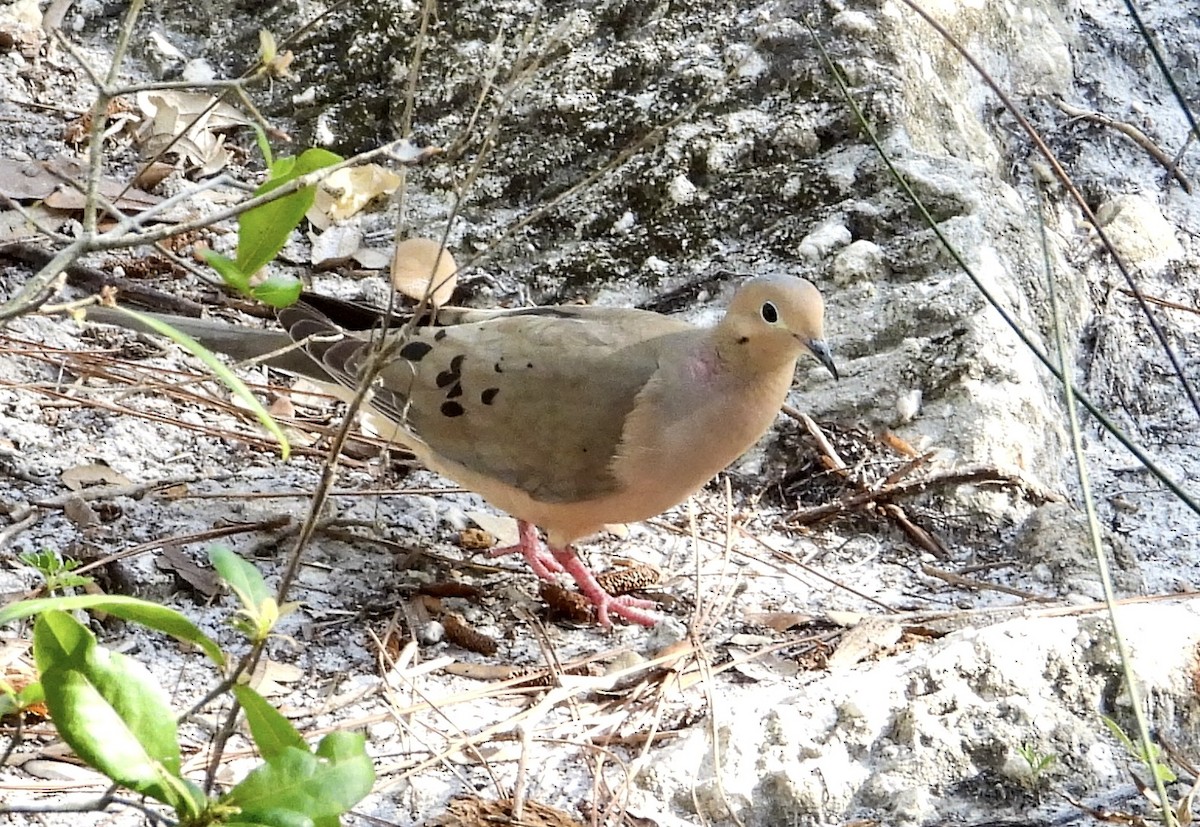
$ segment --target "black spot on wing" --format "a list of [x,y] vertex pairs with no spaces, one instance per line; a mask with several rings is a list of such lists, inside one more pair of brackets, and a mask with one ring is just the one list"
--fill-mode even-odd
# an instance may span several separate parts
[[443,340],[447,335],[447,330],[444,328],[442,328],[437,330],[433,337],[435,341],[439,342]]
[[483,391],[481,395],[481,400],[484,405],[492,405],[499,392],[499,388],[488,388]]
[[456,398],[462,395],[463,391],[460,383],[456,383],[452,389],[447,393],[446,398],[451,399]]
[[418,362],[428,354],[433,349],[430,343],[419,341],[411,341],[404,345],[399,352],[400,357],[412,362]]
[[[443,388],[452,385],[456,386],[461,376],[461,368],[465,358],[464,354],[459,354],[452,358],[448,369],[439,373],[435,378],[436,387]],[[451,396],[458,395],[452,392]]]
[[452,418],[462,416],[465,412],[463,406],[457,402],[451,401],[447,401],[441,405],[440,410],[444,416]]

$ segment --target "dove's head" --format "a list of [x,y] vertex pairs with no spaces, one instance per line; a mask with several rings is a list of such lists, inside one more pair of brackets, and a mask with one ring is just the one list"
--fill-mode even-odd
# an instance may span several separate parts
[[817,359],[837,379],[838,375],[829,347],[823,338],[824,302],[819,290],[808,280],[788,275],[770,275],[755,278],[743,284],[735,294],[720,327],[732,338],[733,349],[745,362],[761,364],[763,369],[774,369],[780,362],[796,359],[801,352],[807,352]]

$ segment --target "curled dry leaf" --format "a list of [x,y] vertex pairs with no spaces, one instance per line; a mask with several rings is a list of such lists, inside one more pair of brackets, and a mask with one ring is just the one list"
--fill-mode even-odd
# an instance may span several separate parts
[[317,190],[313,206],[306,214],[311,223],[322,230],[334,223],[350,218],[378,197],[393,194],[401,182],[400,176],[388,169],[376,164],[367,164],[362,166],[342,168],[323,179]]
[[433,306],[441,306],[449,300],[457,283],[457,265],[449,250],[442,247],[439,242],[423,238],[412,238],[398,244],[392,263],[392,282],[395,289],[405,295],[418,300],[424,299],[428,295]]
[[213,175],[229,163],[231,155],[224,147],[224,137],[215,131],[249,124],[249,120],[235,108],[223,102],[215,103],[212,96],[175,90],[151,92],[142,92],[137,95],[137,104],[146,118],[138,134],[144,155],[152,156],[168,149],[170,153],[181,157],[189,168],[196,170],[200,176]]

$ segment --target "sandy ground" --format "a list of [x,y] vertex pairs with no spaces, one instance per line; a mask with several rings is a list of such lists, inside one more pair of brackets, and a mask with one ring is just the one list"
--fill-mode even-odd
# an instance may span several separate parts
[[[711,322],[731,290],[730,274],[798,266],[830,295],[830,332],[844,380],[802,367],[791,403],[813,416],[854,473],[847,480],[821,466],[822,448],[795,418],[784,415],[765,442],[689,503],[644,524],[619,527],[580,548],[596,569],[627,563],[655,565],[663,622],[650,631],[621,625],[610,633],[550,616],[529,570],[478,550],[475,530],[512,531],[480,498],[385,452],[364,434],[339,465],[325,511],[257,686],[310,736],[335,728],[365,731],[379,780],[356,823],[422,824],[440,815],[451,796],[505,797],[522,777],[526,795],[585,821],[626,811],[629,823],[839,823],[856,818],[908,824],[1010,818],[1084,822],[1089,806],[1144,810],[1126,768],[1134,764],[1099,721],[1102,713],[1132,726],[1066,448],[1057,390],[937,249],[863,145],[840,126],[840,107],[812,105],[809,122],[778,106],[803,97],[775,71],[799,37],[781,21],[759,51],[770,65],[741,64],[737,93],[699,107],[665,136],[660,155],[646,148],[517,240],[501,238],[533,195],[547,200],[563,189],[571,147],[537,131],[553,116],[599,135],[610,102],[587,97],[589,79],[620,77],[589,51],[612,21],[579,13],[564,36],[574,46],[530,81],[473,203],[451,228],[456,251],[487,250],[490,260],[465,274],[455,300],[483,305],[575,300],[657,307]],[[253,367],[240,371],[267,403],[278,403],[299,451],[287,463],[198,361],[155,339],[46,315],[13,321],[0,339],[0,594],[18,597],[39,582],[16,555],[48,549],[99,566],[90,572],[105,590],[140,595],[178,608],[236,655],[246,647],[228,624],[236,603],[214,587],[204,551],[215,540],[236,549],[276,583],[307,513],[338,411],[331,402],[292,390],[290,377]],[[880,120],[905,124],[887,139],[911,181],[942,210],[944,228],[1044,345],[1050,338],[1034,223],[1018,205],[1028,184],[1007,178],[1009,124],[977,119],[978,82],[939,68],[948,57],[885,7],[831,10],[830,38],[864,75]],[[1197,519],[1109,437],[1088,426],[1086,444],[1119,593],[1136,599],[1124,623],[1155,727],[1196,760]],[[1144,323],[1070,207],[1054,201],[1053,260],[1071,274],[1063,298],[1079,356],[1077,380],[1187,488],[1200,472],[1190,411]],[[1138,60],[1124,19],[1085,5],[1065,19],[1043,8],[953,17],[997,71],[1032,102],[1055,90],[1132,118],[1173,149],[1181,144],[1181,116]],[[1195,383],[1200,212],[1132,142],[1050,135],[1067,148],[1089,200],[1109,205],[1109,229],[1162,305],[1160,319]],[[91,102],[67,53],[9,50],[0,75],[5,164],[71,154],[64,131]],[[711,38],[751,23],[717,5],[641,19],[603,57],[690,80],[710,74]],[[0,777],[0,800],[59,807],[95,798],[105,783],[70,760],[48,721],[31,719]],[[218,680],[202,658],[155,634],[112,622],[94,625],[102,643],[144,661],[182,711]],[[215,306],[212,288],[138,250],[92,257],[88,264],[154,289]],[[487,25],[462,12],[438,32],[448,100],[479,52]],[[417,227],[445,220],[448,187],[461,165],[414,172],[409,202]],[[199,778],[223,711],[213,706],[182,725],[187,773]],[[99,64],[109,51],[114,20],[80,6],[73,38]],[[395,212],[382,206],[354,219],[367,244],[386,253]],[[146,820],[135,808],[115,807],[104,813],[41,816],[41,824],[125,824]],[[228,785],[257,763],[240,733],[224,751],[217,780]],[[845,506],[846,499],[891,476],[914,487],[878,507]],[[0,631],[9,679],[28,673],[27,629]],[[123,181],[137,153],[129,130],[113,137],[104,175]],[[1154,12],[1169,51],[1196,29],[1185,8]],[[453,612],[497,647],[487,655],[447,639],[444,620]],[[377,298],[379,281],[316,275],[315,289]],[[185,203],[183,217],[205,215],[240,196],[227,184]],[[34,268],[0,258],[0,297],[12,297]],[[143,80],[167,76],[153,45],[140,47],[129,70]],[[422,123],[429,141],[448,143],[463,108]],[[309,241],[298,233],[279,265],[308,275]],[[551,661],[567,673],[553,690],[518,680],[517,669],[547,675]],[[666,81],[643,100],[647,120],[672,110]],[[841,500],[836,518],[798,526],[800,511]],[[1044,776],[1032,775],[1020,749],[1056,759]],[[68,234],[80,214],[60,208],[47,215]],[[1070,67],[1103,91],[1084,97]],[[910,469],[910,449],[937,457]],[[235,155],[231,178],[254,180]],[[208,242],[228,250],[231,225]],[[469,597],[431,597],[453,586]],[[159,192],[190,186],[175,176]]]

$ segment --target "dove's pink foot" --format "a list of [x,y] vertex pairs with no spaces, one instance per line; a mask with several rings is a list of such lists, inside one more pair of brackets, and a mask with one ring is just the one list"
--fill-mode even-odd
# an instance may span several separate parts
[[530,567],[539,578],[552,582],[556,581],[555,574],[563,571],[563,568],[539,538],[536,526],[523,520],[518,520],[519,540],[517,544],[493,549],[488,552],[488,556],[495,557],[518,553],[522,555]]
[[595,606],[597,621],[605,628],[611,627],[610,614],[614,614],[631,622],[646,626],[654,626],[660,618],[644,610],[655,606],[654,602],[628,596],[614,597],[604,590],[591,571],[582,561],[571,546],[560,549],[550,549],[559,566],[573,577],[581,593]]
[[604,627],[612,627],[610,615],[621,617],[630,622],[652,627],[659,620],[656,616],[643,610],[656,606],[653,602],[628,596],[614,597],[604,590],[590,570],[569,546],[562,549],[550,549],[540,539],[536,526],[523,520],[518,520],[519,540],[517,544],[489,550],[489,557],[520,553],[538,577],[549,582],[556,582],[555,574],[566,571],[574,579],[580,591],[595,608],[598,622]]

